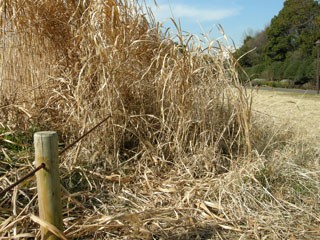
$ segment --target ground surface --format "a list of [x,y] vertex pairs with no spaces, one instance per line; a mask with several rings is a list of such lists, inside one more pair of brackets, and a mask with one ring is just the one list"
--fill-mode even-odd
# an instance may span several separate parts
[[253,107],[254,111],[262,115],[268,115],[272,116],[274,120],[280,124],[293,125],[298,128],[301,132],[301,136],[306,136],[315,137],[320,140],[320,96],[314,95],[306,94],[302,92],[298,93],[294,92],[285,92],[274,90],[266,90],[260,89],[258,90],[252,90],[253,98]]

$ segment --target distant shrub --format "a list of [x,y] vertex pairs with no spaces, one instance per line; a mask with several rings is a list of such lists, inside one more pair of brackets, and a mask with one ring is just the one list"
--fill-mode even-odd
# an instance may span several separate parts
[[293,87],[294,85],[294,81],[289,79],[284,79],[280,81],[279,84],[283,87],[288,88],[289,87]]
[[251,85],[254,86],[261,86],[266,85],[267,81],[266,79],[254,79],[251,81]]

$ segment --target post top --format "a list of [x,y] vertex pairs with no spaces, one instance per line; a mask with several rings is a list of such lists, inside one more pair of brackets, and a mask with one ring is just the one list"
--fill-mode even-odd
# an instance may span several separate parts
[[42,137],[48,136],[57,135],[57,132],[55,131],[39,131],[41,132],[37,132],[33,135],[38,136],[44,136]]
[[320,39],[318,39],[315,43],[316,45],[320,45]]

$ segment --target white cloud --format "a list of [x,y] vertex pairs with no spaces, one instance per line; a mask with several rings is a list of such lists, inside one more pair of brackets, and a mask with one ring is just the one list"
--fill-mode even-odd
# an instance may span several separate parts
[[177,19],[188,18],[188,19],[197,20],[201,22],[210,21],[216,21],[236,15],[239,13],[239,9],[233,8],[228,9],[228,8],[223,9],[215,8],[210,9],[206,8],[197,8],[189,5],[181,4],[173,4],[171,5],[165,4],[161,5],[158,5],[158,7],[153,8],[153,12],[156,18],[161,21],[172,16]]

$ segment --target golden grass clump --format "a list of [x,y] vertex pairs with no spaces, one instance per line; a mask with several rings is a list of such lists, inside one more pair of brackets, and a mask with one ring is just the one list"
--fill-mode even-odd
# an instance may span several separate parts
[[[108,114],[113,115],[110,124],[100,129],[99,135],[89,136],[86,142],[78,145],[82,156],[74,158],[80,160],[97,152],[97,157],[105,158],[111,168],[133,157],[139,159],[142,155],[159,156],[169,160],[184,152],[196,152],[199,146],[214,146],[224,142],[225,148],[241,145],[238,141],[244,133],[249,117],[242,114],[249,109],[244,98],[239,96],[243,92],[230,88],[236,84],[236,73],[229,70],[230,62],[222,56],[225,49],[213,47],[202,50],[195,36],[189,36],[186,40],[180,31],[178,45],[162,33],[156,24],[148,22],[146,16],[141,13],[142,6],[124,1],[84,1],[77,4],[73,1],[12,1],[4,3],[3,30],[3,43],[6,47],[3,53],[3,79],[2,87],[3,97],[12,103],[10,107],[17,107],[24,113],[24,117],[15,118],[5,117],[9,124],[22,125],[26,128],[31,125],[40,128],[58,129],[66,141],[70,141],[98,122]],[[232,153],[232,149],[224,149],[225,153]],[[17,89],[12,97],[12,89]],[[235,95],[231,101],[229,94]]]
[[[107,1],[39,0],[1,1],[1,102],[0,113],[2,130],[0,137],[6,144],[2,149],[0,165],[0,183],[5,187],[32,168],[29,137],[26,145],[17,143],[17,134],[22,132],[25,137],[38,130],[57,130],[61,138],[61,144],[69,144],[110,114],[108,122],[85,138],[61,157],[61,172],[63,195],[65,234],[69,239],[246,239],[301,237],[301,230],[311,236],[317,236],[319,218],[313,211],[320,212],[316,204],[316,194],[319,190],[318,176],[307,167],[299,168],[296,160],[284,161],[283,150],[291,154],[292,145],[278,144],[283,149],[269,152],[276,157],[262,156],[260,151],[279,138],[271,134],[272,138],[264,131],[252,134],[251,98],[240,85],[235,67],[236,63],[232,57],[226,57],[227,48],[218,42],[183,33],[175,21],[177,36],[170,36],[167,32],[163,32],[159,23],[155,22],[151,12],[145,13],[142,1],[112,0]],[[0,238],[25,237],[39,238],[37,215],[35,183],[31,180],[1,198]],[[291,178],[290,194],[282,183],[287,177]],[[294,202],[299,198],[301,192],[301,203]],[[267,141],[264,146],[259,140]],[[274,162],[277,157],[281,163]]]

